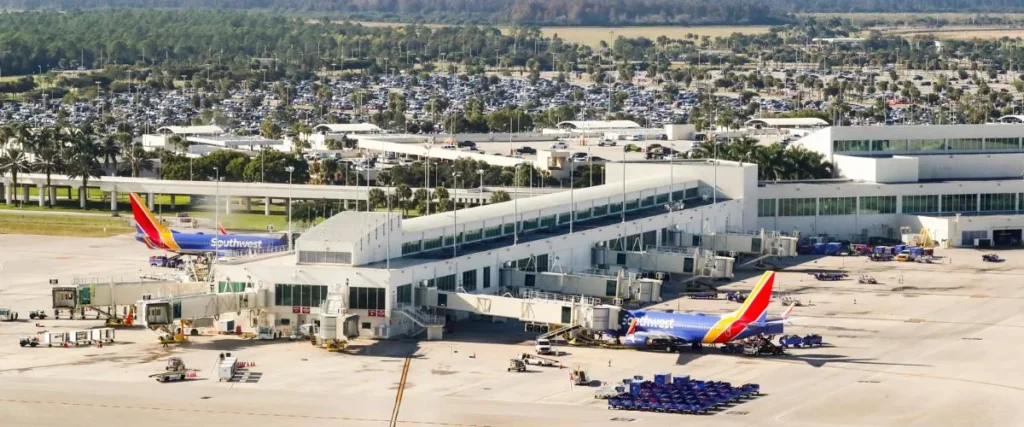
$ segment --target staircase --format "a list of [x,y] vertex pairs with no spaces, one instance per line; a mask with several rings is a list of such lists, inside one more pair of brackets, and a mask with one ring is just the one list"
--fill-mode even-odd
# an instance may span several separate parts
[[405,316],[418,325],[425,328],[436,326],[445,326],[445,318],[425,311],[410,305],[401,305],[396,307],[395,311]]

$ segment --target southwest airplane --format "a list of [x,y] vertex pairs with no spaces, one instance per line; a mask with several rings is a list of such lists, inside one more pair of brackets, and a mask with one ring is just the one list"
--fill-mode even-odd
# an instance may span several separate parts
[[775,278],[775,272],[766,272],[757,285],[745,300],[740,308],[730,314],[716,315],[653,312],[640,310],[623,312],[620,330],[612,332],[613,336],[623,337],[624,344],[634,348],[663,348],[671,351],[681,345],[689,344],[695,349],[701,348],[702,344],[726,343],[731,341],[759,335],[774,335],[783,333],[783,324],[792,312],[793,306],[790,306],[780,319],[767,319],[767,311]]
[[[180,254],[202,254],[215,253],[219,255],[225,255],[237,252],[262,251],[285,248],[289,245],[286,237],[269,237],[245,235],[234,235],[194,233],[182,233],[170,229],[161,223],[145,205],[137,194],[131,193],[130,198],[133,216],[137,226],[136,240],[141,242],[151,249],[159,249]],[[218,225],[223,234],[223,228]]]

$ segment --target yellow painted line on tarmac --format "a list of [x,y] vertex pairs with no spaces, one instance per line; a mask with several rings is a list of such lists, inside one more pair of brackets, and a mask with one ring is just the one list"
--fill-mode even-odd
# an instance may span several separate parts
[[397,389],[395,403],[392,413],[390,423],[390,427],[396,427],[398,416],[400,411],[400,407],[406,384],[409,369],[411,362],[411,357],[406,357],[404,362],[399,384]]

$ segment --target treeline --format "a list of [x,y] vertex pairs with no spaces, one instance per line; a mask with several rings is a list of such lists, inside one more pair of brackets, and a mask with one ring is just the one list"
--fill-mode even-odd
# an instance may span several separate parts
[[704,0],[584,0],[565,1],[557,0],[2,0],[0,6],[11,9],[26,10],[54,9],[63,10],[125,8],[182,9],[231,9],[246,10],[259,9],[280,12],[322,12],[354,19],[380,19],[404,22],[503,24],[585,25],[653,25],[676,24],[688,25],[743,24],[775,24],[792,21],[790,17],[776,13],[759,0],[725,0],[712,2]]

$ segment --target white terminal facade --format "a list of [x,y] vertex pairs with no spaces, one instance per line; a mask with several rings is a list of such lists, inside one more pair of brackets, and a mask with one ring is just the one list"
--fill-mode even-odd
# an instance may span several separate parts
[[511,269],[536,273],[547,271],[583,273],[595,268],[594,247],[636,251],[653,246],[673,246],[672,233],[698,234],[768,230],[811,236],[826,234],[844,240],[865,241],[870,237],[900,238],[900,228],[927,229],[935,240],[951,246],[973,245],[976,239],[993,239],[995,244],[1020,245],[1024,219],[1024,125],[983,125],[856,127],[822,128],[793,143],[821,153],[836,165],[836,177],[827,180],[792,182],[758,182],[756,165],[722,161],[629,162],[607,164],[605,185],[487,205],[405,220],[397,213],[343,212],[298,237],[293,254],[216,266],[216,274],[224,289],[253,288],[271,290],[268,307],[260,322],[283,326],[312,322],[328,295],[341,295],[348,313],[359,315],[363,333],[372,336],[397,336],[415,331],[411,321],[394,313],[398,307],[433,305],[423,300],[430,289],[495,295],[506,280],[502,272]]

